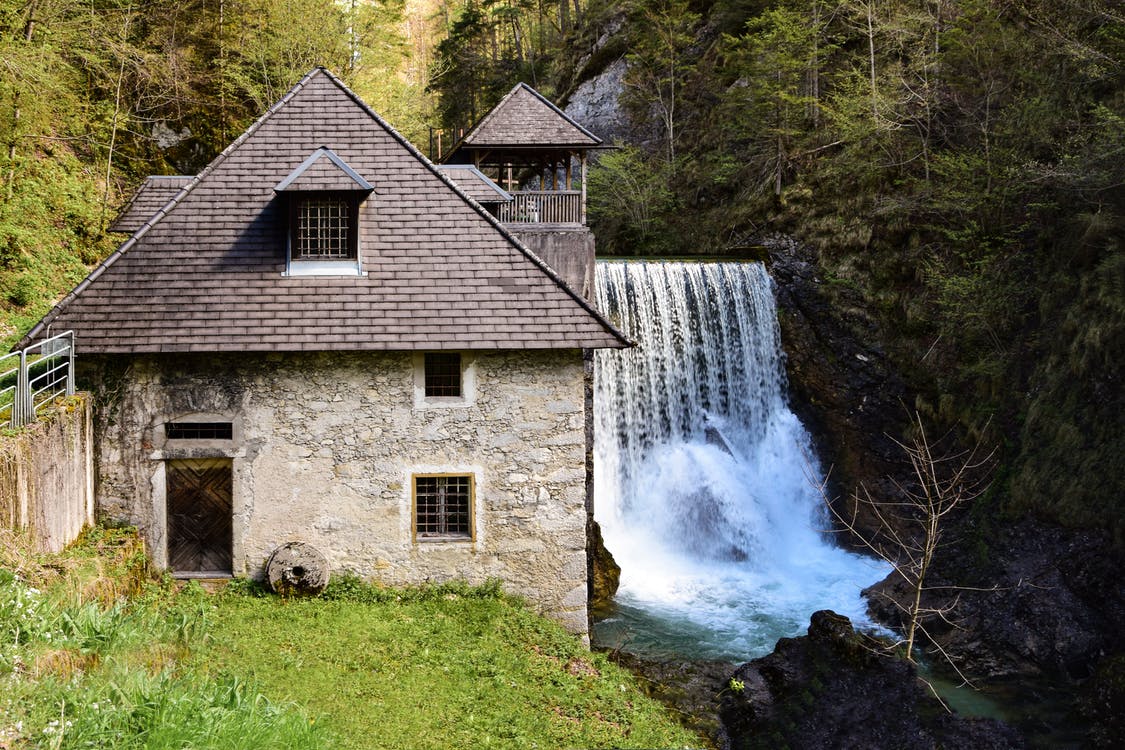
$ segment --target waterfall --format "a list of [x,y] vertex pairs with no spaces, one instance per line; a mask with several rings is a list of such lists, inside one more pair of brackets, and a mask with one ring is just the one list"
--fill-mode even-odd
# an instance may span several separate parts
[[595,512],[607,544],[623,570],[616,610],[595,627],[595,639],[606,645],[654,654],[739,660],[769,652],[778,637],[802,634],[812,612],[829,607],[862,623],[867,620],[860,590],[887,575],[886,566],[838,548],[825,536],[826,520],[810,476],[820,473],[807,433],[786,404],[784,363],[770,277],[760,263],[688,263],[600,262],[597,269],[597,307],[639,345],[627,351],[598,351],[595,362]]

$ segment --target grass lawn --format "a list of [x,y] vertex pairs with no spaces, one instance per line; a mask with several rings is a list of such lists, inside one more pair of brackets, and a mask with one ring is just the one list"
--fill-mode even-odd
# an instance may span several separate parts
[[152,581],[145,575],[142,548],[130,534],[96,529],[63,555],[33,555],[19,537],[0,530],[0,750],[88,748],[326,750],[330,748],[489,748],[700,747],[705,741],[681,727],[665,708],[644,696],[631,675],[584,649],[556,625],[538,617],[494,587],[447,586],[404,590],[378,589],[347,578],[336,581],[324,598],[284,601],[242,581],[220,595],[206,594],[195,583],[181,589],[168,580]]
[[291,700],[318,716],[341,748],[442,748],[699,747],[703,741],[671,720],[666,709],[640,694],[632,675],[584,649],[556,625],[537,617],[518,603],[493,590],[447,587],[409,592],[403,598],[344,595],[342,599],[281,600],[229,594],[219,599],[206,648],[195,653],[195,661],[247,677],[273,698]]

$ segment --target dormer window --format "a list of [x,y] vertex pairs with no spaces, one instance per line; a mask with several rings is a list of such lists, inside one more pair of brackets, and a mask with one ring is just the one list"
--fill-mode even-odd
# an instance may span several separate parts
[[330,149],[320,147],[274,188],[288,202],[289,222],[286,275],[358,275],[362,273],[359,250],[361,239],[361,206],[374,188]]
[[355,198],[341,194],[314,194],[299,196],[294,200],[291,251],[291,259],[295,261],[334,261],[353,260],[357,259],[358,202]]

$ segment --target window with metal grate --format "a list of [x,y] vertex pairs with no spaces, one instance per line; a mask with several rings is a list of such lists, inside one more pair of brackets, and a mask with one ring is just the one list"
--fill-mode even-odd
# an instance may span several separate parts
[[462,362],[460,353],[433,352],[425,354],[425,397],[462,397]]
[[299,202],[294,250],[294,259],[317,260],[343,260],[355,257],[355,250],[351,241],[352,229],[351,203],[345,199],[308,199]]
[[441,474],[437,475],[415,475],[413,479],[414,485],[414,526],[416,538],[472,538],[473,475]]

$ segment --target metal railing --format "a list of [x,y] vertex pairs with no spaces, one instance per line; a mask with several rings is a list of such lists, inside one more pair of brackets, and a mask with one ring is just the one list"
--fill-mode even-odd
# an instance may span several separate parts
[[75,391],[74,376],[74,335],[72,331],[67,331],[19,351],[0,356],[0,424],[14,428],[33,422],[39,409],[61,396],[73,395]]
[[579,224],[583,223],[582,210],[582,191],[522,191],[512,193],[513,200],[500,205],[498,217],[502,223],[556,223]]

